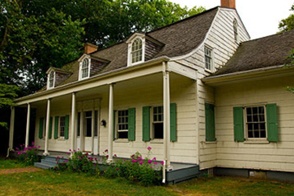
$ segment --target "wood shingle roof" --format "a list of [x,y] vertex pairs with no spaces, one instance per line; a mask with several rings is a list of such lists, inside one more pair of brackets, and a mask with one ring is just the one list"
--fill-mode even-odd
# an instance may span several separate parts
[[262,38],[244,42],[240,44],[237,50],[227,63],[215,73],[213,74],[214,76],[219,75],[231,74],[232,73],[246,71],[263,68],[268,68],[272,67],[286,64],[290,62],[289,56],[291,52],[294,48],[294,30],[288,32],[280,33]]

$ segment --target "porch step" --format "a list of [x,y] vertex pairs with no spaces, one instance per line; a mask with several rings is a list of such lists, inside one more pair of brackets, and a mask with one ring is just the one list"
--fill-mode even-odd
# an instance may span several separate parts
[[46,156],[45,158],[41,159],[41,162],[35,162],[34,165],[36,167],[44,169],[48,169],[53,168],[57,166],[57,163],[61,163],[66,161],[68,159],[60,158],[57,160],[57,158],[52,156]]

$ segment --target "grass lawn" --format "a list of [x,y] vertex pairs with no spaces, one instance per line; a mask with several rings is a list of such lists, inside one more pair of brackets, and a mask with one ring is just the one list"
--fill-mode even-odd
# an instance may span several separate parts
[[[150,196],[165,195],[280,195],[294,195],[294,184],[244,178],[224,177],[202,177],[174,185],[166,186],[159,186],[145,187],[135,184],[133,184],[123,179],[109,179],[101,177],[88,176],[84,174],[61,172],[57,172],[45,170],[42,170],[38,172],[9,174],[0,174],[0,195],[73,195],[138,195],[142,196],[146,195]],[[0,160],[0,166],[3,167],[5,161]],[[11,168],[9,164],[5,163],[9,167]]]
[[0,170],[2,169],[6,169],[17,168],[24,167],[24,165],[20,163],[16,160],[6,159],[0,157]]

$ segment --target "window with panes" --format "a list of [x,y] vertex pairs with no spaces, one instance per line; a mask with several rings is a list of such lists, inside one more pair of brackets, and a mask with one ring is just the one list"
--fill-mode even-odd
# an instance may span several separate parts
[[205,68],[209,70],[212,70],[213,63],[212,54],[212,49],[206,46],[204,47],[205,57]]
[[163,106],[155,106],[157,107],[153,107],[153,138],[156,139],[163,139],[163,123],[164,119],[163,112]]
[[142,41],[140,38],[137,38],[132,44],[132,50],[131,54],[132,58],[132,63],[134,63],[142,61],[143,52],[142,47],[143,46]]
[[245,108],[246,114],[246,122],[247,134],[248,138],[266,138],[266,130],[265,111],[265,107],[263,106],[259,106],[255,107],[247,107]]
[[118,114],[117,117],[118,124],[117,125],[117,131],[118,133],[117,138],[121,138],[124,139],[128,138],[128,110],[120,110],[116,113]]

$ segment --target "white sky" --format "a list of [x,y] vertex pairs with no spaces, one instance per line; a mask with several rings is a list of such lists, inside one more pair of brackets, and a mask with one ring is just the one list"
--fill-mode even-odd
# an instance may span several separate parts
[[[252,39],[258,38],[277,33],[279,31],[278,27],[279,23],[282,19],[287,18],[289,15],[294,13],[290,11],[291,7],[294,3],[294,0],[236,0],[236,8],[244,24]],[[188,6],[188,8],[192,8],[194,6],[198,6],[196,7],[202,6],[208,10],[209,9],[220,5],[221,0],[169,0],[169,1],[180,4],[182,6]]]

